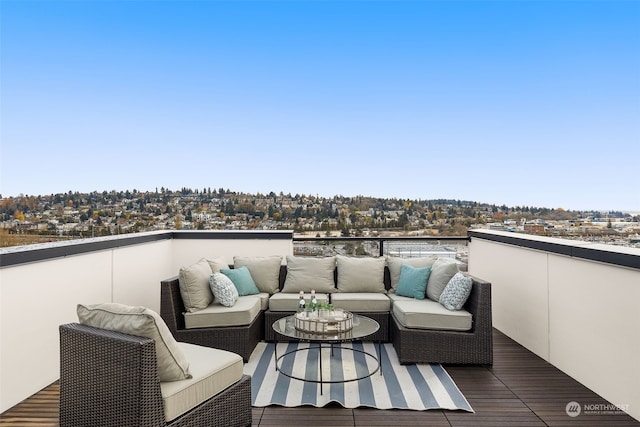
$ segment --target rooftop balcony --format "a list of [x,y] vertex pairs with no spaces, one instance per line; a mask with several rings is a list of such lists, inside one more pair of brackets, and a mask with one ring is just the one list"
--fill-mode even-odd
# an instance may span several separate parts
[[[437,422],[444,425],[513,423],[517,420],[535,425],[568,423],[603,424],[636,423],[640,418],[640,366],[636,355],[640,354],[640,318],[637,307],[640,296],[640,250],[495,231],[475,230],[466,238],[448,241],[462,246],[468,257],[468,272],[492,283],[495,365],[491,367],[447,367],[477,413],[473,414],[430,412],[419,414],[409,411],[381,411],[389,414],[360,410],[302,408],[295,411],[280,408],[254,409],[254,423],[284,422],[292,414],[333,419],[330,423],[354,425],[376,419],[384,424]],[[192,232],[168,231],[0,249],[0,425],[11,425],[18,403],[43,390],[32,402],[45,401],[40,405],[27,404],[27,416],[39,421],[32,425],[55,425],[56,383],[59,376],[58,325],[76,321],[76,304],[113,301],[160,310],[160,280],[175,275],[181,266],[192,264],[203,256],[226,258],[231,264],[233,256],[290,255],[298,243],[291,232]],[[594,413],[570,419],[564,408],[571,401],[610,406],[593,407]],[[384,238],[372,238],[381,253],[391,246]],[[422,238],[410,242],[434,240]],[[350,239],[355,243],[365,239]]]

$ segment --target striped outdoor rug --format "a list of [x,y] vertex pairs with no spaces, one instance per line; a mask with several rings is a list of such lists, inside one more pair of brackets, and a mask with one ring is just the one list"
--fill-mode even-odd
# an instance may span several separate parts
[[[381,345],[382,375],[378,372],[366,379],[344,383],[323,384],[321,395],[320,384],[292,379],[275,370],[274,344],[261,342],[256,348],[244,368],[244,373],[252,376],[252,405],[258,407],[277,405],[292,407],[306,405],[321,407],[331,402],[337,402],[346,408],[367,407],[382,409],[409,409],[416,410],[439,409],[474,411],[441,364],[422,364],[400,365],[392,344]],[[361,353],[335,348],[331,357],[329,348],[323,350],[323,378],[334,380],[353,378],[375,369],[377,365],[376,360]],[[310,379],[319,379],[317,350],[299,351],[282,359],[278,365],[285,371],[298,377]],[[342,344],[349,347],[377,355],[377,344],[356,342]],[[308,343],[279,343],[278,356],[300,347],[309,347]]]

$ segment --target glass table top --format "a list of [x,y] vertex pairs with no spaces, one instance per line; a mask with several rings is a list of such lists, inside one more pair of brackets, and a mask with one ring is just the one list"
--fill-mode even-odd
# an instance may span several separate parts
[[362,315],[353,314],[353,329],[343,332],[332,332],[324,334],[304,332],[295,328],[295,316],[293,315],[282,318],[275,321],[272,326],[273,330],[277,333],[287,337],[299,340],[313,342],[335,342],[352,341],[365,338],[373,334],[378,331],[380,326],[377,321]]

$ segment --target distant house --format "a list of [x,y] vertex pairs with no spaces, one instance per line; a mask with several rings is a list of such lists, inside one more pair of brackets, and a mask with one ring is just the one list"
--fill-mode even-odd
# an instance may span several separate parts
[[545,232],[545,228],[544,225],[539,224],[535,223],[526,223],[524,226],[524,230],[529,233],[536,234],[541,234]]

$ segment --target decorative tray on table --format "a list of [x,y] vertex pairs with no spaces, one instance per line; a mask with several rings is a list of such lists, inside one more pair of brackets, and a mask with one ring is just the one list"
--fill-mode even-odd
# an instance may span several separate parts
[[348,331],[353,328],[353,313],[341,311],[335,311],[321,310],[314,312],[300,312],[295,315],[295,328],[306,333],[321,334],[339,333]]

